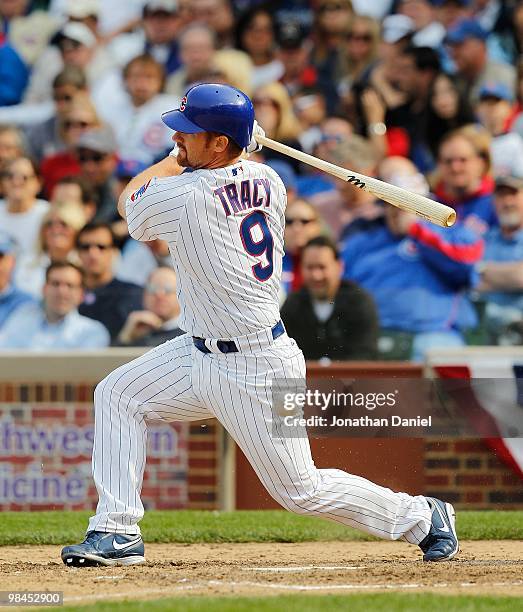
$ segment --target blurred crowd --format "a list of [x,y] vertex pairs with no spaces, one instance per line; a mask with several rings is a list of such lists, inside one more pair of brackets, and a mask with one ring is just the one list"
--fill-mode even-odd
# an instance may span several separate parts
[[352,184],[336,179],[266,148],[251,158],[273,166],[288,190],[281,301],[283,321],[309,359],[421,359],[432,347],[523,344],[523,2],[491,0],[288,0],[276,2],[229,0],[0,0],[0,349],[54,350],[136,345],[153,346],[180,334],[176,281],[167,244],[159,240],[143,244],[130,239],[115,202],[130,178],[169,153],[172,133],[161,123],[160,113],[177,107],[187,88],[202,81],[234,84],[252,97],[257,119],[267,136],[338,165],[433,198],[457,209],[458,221],[452,228],[443,229],[388,205]]

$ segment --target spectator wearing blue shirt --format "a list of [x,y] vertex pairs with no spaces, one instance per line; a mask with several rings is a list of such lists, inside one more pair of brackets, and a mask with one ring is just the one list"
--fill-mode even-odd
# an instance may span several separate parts
[[15,255],[16,247],[16,243],[11,236],[2,230],[0,230],[0,329],[2,328],[10,316],[22,305],[33,301],[30,295],[16,288],[13,284],[12,279],[16,261]]
[[109,344],[109,334],[101,323],[79,315],[77,309],[83,298],[83,271],[73,264],[65,262],[54,262],[46,270],[46,280],[43,291],[44,300],[41,306],[33,303],[20,307],[9,319],[0,332],[0,348],[9,349],[51,350],[86,349],[102,348]]
[[483,260],[475,267],[479,273],[479,283],[476,288],[486,303],[485,312],[485,322],[494,342],[498,342],[511,326],[521,327],[523,318],[523,178],[512,176],[501,176],[496,179],[494,203],[500,226],[492,228],[485,237],[485,254]]
[[470,287],[475,264],[480,260],[483,252],[483,242],[474,232],[459,224],[450,228],[440,228],[429,223],[417,221],[413,215],[391,206],[385,205],[385,225],[356,235],[348,240],[343,252],[345,267],[344,278],[356,282],[371,294],[377,305],[382,331],[403,332],[411,338],[412,346],[411,358],[417,361],[422,360],[426,349],[437,346],[459,346],[464,344],[463,331],[476,325],[477,319],[475,311],[465,291]]
[[29,69],[15,48],[6,42],[0,45],[0,107],[18,104],[21,100],[24,92],[29,80]]

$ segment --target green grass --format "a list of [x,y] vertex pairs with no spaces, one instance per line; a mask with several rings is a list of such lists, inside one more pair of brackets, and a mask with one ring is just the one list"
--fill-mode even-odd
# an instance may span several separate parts
[[[160,600],[137,602],[125,601],[74,607],[65,606],[65,610],[77,610],[83,612],[199,612],[205,611],[220,612],[276,612],[280,611],[291,612],[344,612],[348,610],[352,612],[431,612],[435,610],[467,612],[508,611],[519,609],[521,598],[486,596],[449,596],[430,594],[413,594],[381,593],[375,594],[332,595],[321,596],[317,595],[284,595],[277,597],[215,597],[171,598]],[[45,608],[57,612],[64,608]]]
[[[149,511],[141,523],[142,531],[146,542],[171,543],[204,543],[338,541],[372,540],[370,536],[336,523],[316,518],[299,516],[283,511],[240,511],[229,513],[198,511]],[[31,544],[64,544],[78,541],[84,532],[90,512],[58,512],[3,512],[0,524],[0,545]],[[477,540],[484,539],[523,539],[523,511],[458,512],[457,528],[461,539]]]

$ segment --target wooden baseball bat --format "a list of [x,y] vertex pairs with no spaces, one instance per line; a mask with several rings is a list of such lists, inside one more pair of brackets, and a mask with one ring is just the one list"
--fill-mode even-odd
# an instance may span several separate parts
[[350,183],[376,196],[380,199],[406,211],[413,213],[431,222],[444,227],[451,227],[456,222],[456,211],[450,207],[426,197],[385,182],[341,167],[300,151],[264,136],[257,136],[256,141],[262,145],[303,162]]

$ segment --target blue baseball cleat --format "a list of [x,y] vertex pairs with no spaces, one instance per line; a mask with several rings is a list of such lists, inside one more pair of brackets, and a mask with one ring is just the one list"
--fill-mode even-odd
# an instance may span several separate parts
[[428,535],[421,541],[419,545],[424,554],[422,560],[436,562],[449,560],[453,558],[459,550],[459,544],[455,528],[455,511],[452,505],[441,501],[435,498],[427,497],[427,501],[432,511],[432,524]]
[[61,557],[65,565],[72,567],[79,567],[140,564],[145,562],[143,541],[140,535],[129,535],[92,531],[87,534],[83,543],[64,547],[61,553]]

